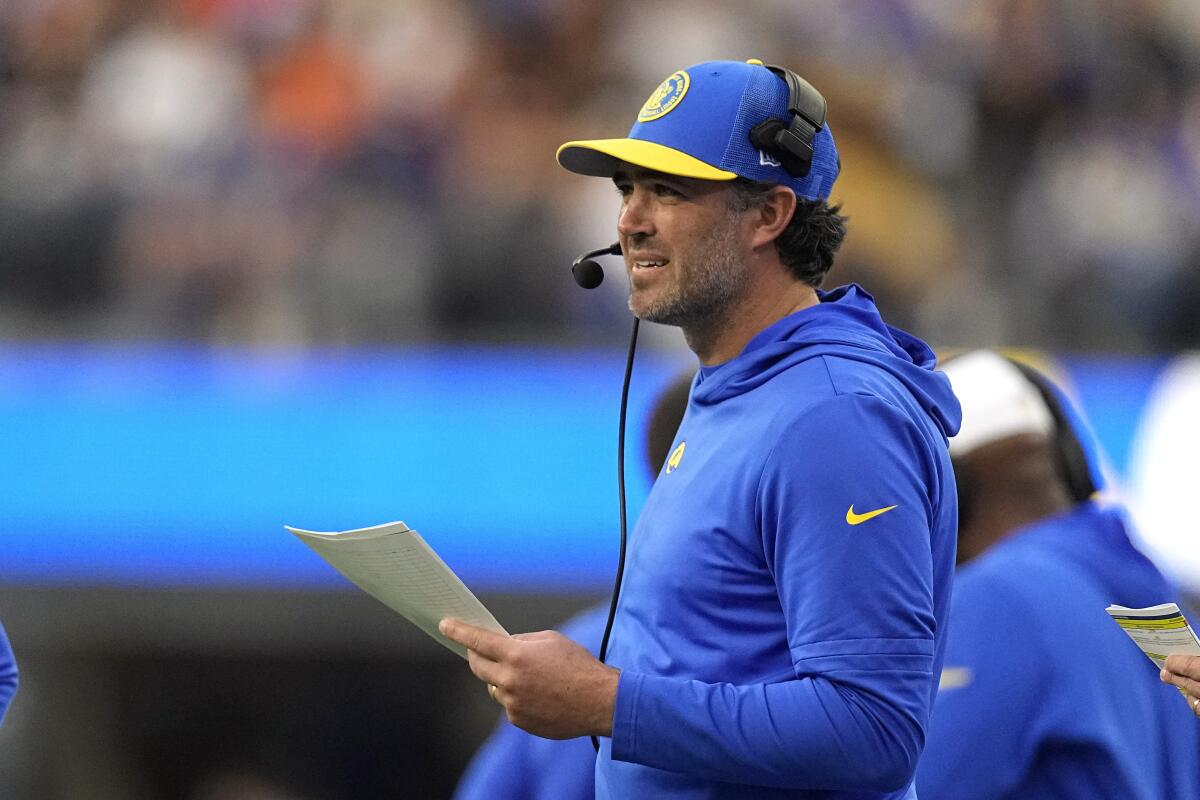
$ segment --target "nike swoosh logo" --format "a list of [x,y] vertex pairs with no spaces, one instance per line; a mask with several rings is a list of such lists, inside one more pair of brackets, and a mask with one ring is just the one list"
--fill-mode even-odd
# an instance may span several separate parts
[[855,513],[853,503],[846,512],[846,522],[850,525],[857,525],[887,512],[897,507],[896,505],[889,506],[860,514]]

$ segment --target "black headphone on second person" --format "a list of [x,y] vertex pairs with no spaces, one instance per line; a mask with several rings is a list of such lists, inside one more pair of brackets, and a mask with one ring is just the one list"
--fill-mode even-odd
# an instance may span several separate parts
[[749,136],[751,143],[758,149],[776,158],[788,173],[797,178],[807,176],[811,169],[816,135],[826,124],[827,103],[820,92],[803,78],[787,68],[773,65],[762,65],[786,83],[789,95],[787,105],[791,120],[787,123],[776,118],[768,118],[751,129]]
[[1038,392],[1054,422],[1052,441],[1060,476],[1067,485],[1070,497],[1076,503],[1084,502],[1092,497],[1097,490],[1087,454],[1062,403],[1059,393],[1041,373],[1029,366],[1013,359],[1008,359]]

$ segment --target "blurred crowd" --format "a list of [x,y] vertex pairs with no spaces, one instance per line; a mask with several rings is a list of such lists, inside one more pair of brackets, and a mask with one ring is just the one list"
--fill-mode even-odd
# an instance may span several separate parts
[[826,94],[844,168],[834,195],[850,218],[850,235],[829,282],[862,281],[893,321],[938,342],[961,345],[1020,344],[1058,349],[1146,352],[1200,346],[1200,83],[1200,3],[1190,0],[756,0],[745,2],[596,0],[6,0],[0,4],[0,339],[42,338],[339,344],[451,340],[579,342],[625,329],[622,281],[613,273],[600,297],[575,288],[567,269],[575,253],[612,242],[617,199],[612,187],[558,170],[552,154],[565,139],[624,135],[642,101],[668,73],[701,59],[757,57],[797,69]]

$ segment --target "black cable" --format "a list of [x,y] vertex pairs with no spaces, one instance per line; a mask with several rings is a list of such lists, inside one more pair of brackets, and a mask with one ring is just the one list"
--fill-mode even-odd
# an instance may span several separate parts
[[[618,434],[617,463],[620,527],[620,534],[618,563],[607,620],[599,651],[599,661],[604,664],[620,593],[626,556],[627,524],[624,470],[625,461],[624,453],[627,405],[640,319],[635,316],[632,328],[628,351],[620,404]],[[599,751],[598,738],[594,735],[590,737],[595,751]]]

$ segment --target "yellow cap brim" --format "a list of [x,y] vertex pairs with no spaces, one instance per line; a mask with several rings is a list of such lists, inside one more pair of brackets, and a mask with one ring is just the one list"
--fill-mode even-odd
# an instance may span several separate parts
[[612,177],[622,162],[655,171],[677,176],[710,180],[731,180],[737,177],[736,173],[719,169],[680,151],[649,141],[624,138],[616,139],[573,141],[563,144],[556,153],[557,162],[567,170],[584,175],[600,177]]

